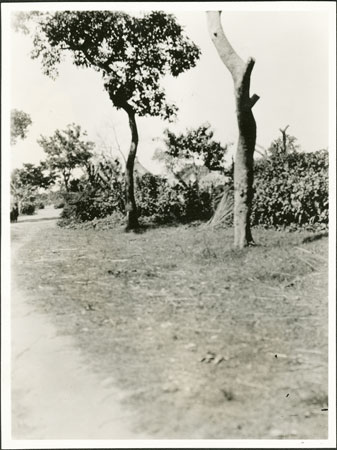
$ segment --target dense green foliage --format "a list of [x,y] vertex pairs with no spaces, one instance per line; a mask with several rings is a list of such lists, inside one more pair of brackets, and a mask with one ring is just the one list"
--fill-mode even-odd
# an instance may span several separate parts
[[184,132],[180,133],[175,133],[167,129],[164,132],[165,136],[164,139],[165,149],[156,151],[155,158],[164,162],[166,169],[180,180],[184,179],[185,175],[189,173],[195,173],[197,179],[200,171],[200,167],[204,167],[210,171],[214,171],[225,172],[225,157],[230,143],[224,146],[219,142],[214,139],[214,133],[209,123],[207,123],[195,128],[188,129]]
[[70,185],[70,190],[63,194],[65,205],[61,216],[64,221],[75,221],[82,222],[105,217],[116,211],[124,211],[124,178],[120,163],[118,159],[110,161],[104,158],[96,164],[91,163],[88,167],[88,173],[79,179],[74,180]]
[[255,163],[255,179],[254,186],[255,190],[252,214],[252,224],[277,227],[283,227],[287,226],[296,227],[311,226],[325,228],[328,224],[328,210],[329,206],[328,183],[328,153],[325,149],[313,153],[295,152],[286,154],[278,153],[273,153],[267,158],[263,158]]
[[[252,224],[280,228],[306,228],[325,229],[328,223],[328,152],[323,150],[315,153],[292,152],[287,154],[273,153],[269,156],[256,161],[254,186],[255,194],[252,209]],[[185,223],[196,220],[207,220],[212,216],[221,197],[222,186],[209,184],[205,185],[199,181],[194,181],[172,184],[164,177],[147,173],[141,176],[136,176],[136,198],[138,206],[138,212],[144,220],[158,223],[181,222]],[[101,219],[115,213],[125,214],[125,207],[123,199],[124,183],[123,172],[119,162],[117,160],[110,162],[102,161],[92,169],[92,176],[80,179],[75,191],[65,194],[66,205],[62,215],[64,223]],[[233,188],[232,178],[228,178],[227,185],[231,192]]]
[[102,74],[104,85],[115,108],[125,108],[128,104],[137,115],[146,116],[146,115],[167,117],[173,114],[177,108],[167,103],[165,92],[160,86],[160,78],[164,75],[169,74],[176,76],[194,66],[201,52],[185,34],[173,15],[158,11],[152,11],[136,15],[131,15],[121,11],[105,11],[65,11],[41,14],[29,18],[35,20],[33,57],[41,60],[44,73],[52,77],[57,75],[57,67],[65,52],[71,55],[74,64],[80,67],[90,67]]
[[141,177],[137,177],[136,184],[136,196],[141,215],[152,219],[157,222],[187,222],[193,220],[204,220],[210,218],[212,213],[211,200],[211,189],[200,189],[198,182],[191,182],[182,184],[170,185],[166,178],[149,174],[146,174]]
[[[170,185],[166,178],[147,173],[141,176],[136,176],[136,198],[138,206],[138,213],[146,220],[162,223],[169,222],[187,222],[193,220],[205,220],[212,215],[211,189],[199,189],[198,183],[194,183]],[[92,167],[92,177],[83,177],[78,183],[75,191],[64,193],[65,206],[61,216],[61,224],[68,224],[73,221],[82,222],[110,216],[116,212],[125,214],[124,194],[124,180],[120,163],[116,160],[111,162],[101,160],[97,165]]]

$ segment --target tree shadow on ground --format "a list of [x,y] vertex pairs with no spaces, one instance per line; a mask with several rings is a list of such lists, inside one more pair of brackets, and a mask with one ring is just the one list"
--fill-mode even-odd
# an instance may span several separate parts
[[198,220],[194,221],[185,221],[187,222],[181,221],[182,222],[176,221],[162,223],[158,222],[141,223],[137,229],[129,230],[124,230],[127,232],[132,232],[138,234],[142,234],[148,231],[150,231],[156,229],[167,229],[176,228],[182,226],[184,226],[190,228],[195,228],[207,224],[207,221],[203,221]]
[[309,236],[303,239],[302,242],[303,243],[308,243],[321,239],[325,237],[328,237],[328,231],[325,232],[317,233],[311,236]]
[[40,222],[45,221],[58,220],[58,217],[54,217],[38,218],[37,217],[35,218],[20,220],[17,222],[14,223],[17,224],[24,223],[35,222]]

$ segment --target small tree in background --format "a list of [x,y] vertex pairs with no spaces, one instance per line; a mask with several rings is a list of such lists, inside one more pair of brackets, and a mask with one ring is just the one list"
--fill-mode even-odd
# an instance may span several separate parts
[[283,129],[279,129],[281,133],[281,137],[278,138],[274,140],[268,150],[273,153],[284,154],[286,154],[292,152],[296,152],[301,149],[300,148],[300,147],[297,143],[297,138],[288,134],[287,133],[287,129],[289,128],[289,124]]
[[194,175],[197,182],[204,172],[215,171],[226,175],[225,158],[230,143],[222,147],[221,143],[213,139],[214,134],[211,128],[210,124],[206,123],[194,129],[189,129],[184,133],[177,134],[166,129],[164,141],[166,146],[164,150],[158,149],[155,154],[155,159],[164,162],[166,169],[176,177],[184,185],[186,176]]
[[94,143],[83,139],[87,134],[81,131],[81,127],[79,125],[71,124],[64,130],[56,130],[53,136],[48,138],[43,136],[38,140],[39,144],[47,154],[46,163],[49,168],[60,176],[63,180],[66,191],[68,192],[70,187],[70,179],[75,168],[79,168],[89,170],[90,163],[89,162],[93,155]]
[[11,128],[10,132],[11,140],[11,145],[15,145],[18,138],[23,139],[27,138],[27,132],[28,128],[32,123],[30,115],[22,111],[15,109],[11,110]]
[[138,135],[136,116],[157,116],[167,119],[173,116],[177,108],[167,102],[165,92],[160,86],[160,78],[167,74],[176,76],[194,66],[201,52],[185,35],[182,28],[176,21],[175,16],[162,12],[154,11],[136,16],[117,11],[64,11],[33,16],[36,22],[33,57],[41,59],[44,72],[50,76],[55,76],[57,72],[56,67],[60,61],[63,53],[70,53],[76,66],[92,68],[102,74],[105,88],[114,106],[118,109],[122,109],[127,113],[131,134],[131,144],[126,164],[125,178],[126,194],[127,228],[134,229],[138,227],[138,217],[135,200],[133,170],[138,144]]
[[36,205],[37,196],[40,189],[45,190],[55,183],[56,178],[54,173],[48,170],[47,165],[43,162],[37,166],[29,163],[23,164],[23,169],[14,169],[11,175],[11,194],[14,198],[20,213],[34,213]]

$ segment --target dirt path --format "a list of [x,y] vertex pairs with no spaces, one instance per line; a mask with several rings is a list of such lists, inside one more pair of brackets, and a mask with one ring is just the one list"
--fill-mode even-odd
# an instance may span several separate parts
[[12,224],[12,233],[15,237],[12,247],[12,289],[11,293],[12,341],[12,439],[137,439],[142,437],[132,431],[130,414],[123,410],[119,402],[123,394],[114,387],[112,378],[95,374],[88,369],[80,352],[69,337],[60,336],[48,316],[37,311],[32,304],[20,291],[18,280],[20,269],[20,262],[17,256],[20,247],[28,242],[44,228],[55,226],[57,210],[47,209],[37,216],[20,218],[18,224]]

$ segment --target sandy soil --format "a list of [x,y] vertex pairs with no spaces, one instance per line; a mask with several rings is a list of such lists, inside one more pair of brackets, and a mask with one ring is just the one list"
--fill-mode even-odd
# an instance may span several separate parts
[[48,209],[33,217],[20,217],[17,225],[13,224],[12,227],[20,228],[18,239],[12,249],[12,395],[12,439],[138,439],[144,437],[132,430],[132,416],[119,403],[124,394],[114,387],[114,380],[110,377],[104,377],[90,371],[80,352],[75,346],[71,337],[60,335],[48,316],[39,312],[20,290],[17,281],[17,274],[20,265],[17,256],[19,248],[38,234],[41,228],[54,227],[57,210]]

